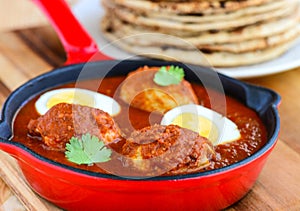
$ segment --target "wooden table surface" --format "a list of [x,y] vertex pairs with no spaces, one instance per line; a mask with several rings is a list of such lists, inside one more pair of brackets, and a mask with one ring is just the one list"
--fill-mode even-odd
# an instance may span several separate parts
[[[279,111],[281,116],[281,129],[280,138],[276,147],[270,156],[256,183],[249,193],[241,200],[227,210],[300,210],[300,140],[299,136],[300,118],[300,101],[299,97],[300,89],[300,67],[283,73],[257,78],[245,80],[247,82],[267,87],[273,89],[281,95],[282,101]],[[40,74],[62,65],[65,60],[65,54],[55,34],[49,26],[18,30],[7,32],[0,32],[0,104],[2,105],[8,95],[16,88],[30,79]],[[5,153],[0,152],[0,210],[59,210],[58,208],[35,195],[23,180],[14,160]]]

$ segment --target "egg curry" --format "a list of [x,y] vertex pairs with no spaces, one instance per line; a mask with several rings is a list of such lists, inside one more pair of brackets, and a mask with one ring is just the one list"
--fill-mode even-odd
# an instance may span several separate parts
[[15,118],[13,140],[21,143],[40,155],[55,162],[83,170],[128,177],[135,176],[181,175],[221,168],[239,161],[250,156],[263,146],[267,140],[265,127],[256,113],[242,104],[236,99],[214,90],[209,90],[215,100],[225,99],[226,110],[222,105],[212,108],[207,89],[200,84],[189,82],[184,79],[184,72],[182,68],[172,66],[164,67],[153,67],[143,66],[125,76],[116,76],[103,78],[99,87],[95,90],[95,85],[98,79],[89,79],[67,84],[51,89],[28,101],[19,111]]

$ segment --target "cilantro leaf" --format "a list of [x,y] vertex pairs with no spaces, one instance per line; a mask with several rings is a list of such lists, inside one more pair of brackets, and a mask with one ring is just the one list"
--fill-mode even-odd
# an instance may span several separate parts
[[174,84],[179,84],[182,80],[184,77],[184,72],[183,68],[176,66],[170,66],[168,70],[166,66],[162,66],[159,70],[155,75],[154,78],[154,82],[159,85],[162,86],[168,86]]
[[79,138],[73,137],[71,138],[69,143],[66,144],[66,149],[65,154],[68,160],[72,162],[80,165],[81,164],[90,164],[109,161],[110,159],[111,154],[111,150],[105,147],[104,142],[99,140],[97,136],[92,136],[88,133],[84,135],[82,135],[81,140]]

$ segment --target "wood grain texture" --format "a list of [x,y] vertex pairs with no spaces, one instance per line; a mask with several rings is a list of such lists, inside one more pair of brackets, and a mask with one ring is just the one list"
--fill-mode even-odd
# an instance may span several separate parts
[[[274,150],[271,154],[265,166],[253,188],[243,199],[227,209],[232,211],[249,210],[300,210],[300,141],[299,137],[300,113],[300,101],[298,97],[300,90],[300,68],[270,76],[260,78],[245,80],[247,82],[271,88],[278,92],[282,97],[282,102],[280,107],[281,123],[281,130],[280,139]],[[0,33],[0,104],[2,105],[5,99],[11,91],[29,79],[63,64],[65,60],[64,52],[54,32],[48,27],[29,29],[19,31]],[[30,190],[16,166],[15,161],[5,154],[1,152],[0,165],[0,173],[1,177],[0,184],[0,210],[7,206],[11,206],[15,205],[15,210],[58,210],[60,209],[42,199]]]
[[23,1],[15,0],[0,0],[0,20],[2,20],[0,24],[0,31],[6,31],[24,28],[35,26],[39,26],[42,24],[48,24],[47,20],[40,10],[30,1],[28,0]]
[[11,189],[21,202],[23,202],[24,207],[29,210],[36,210],[37,207],[38,209],[39,210],[47,210],[46,206],[36,195],[29,187],[26,183],[20,171],[19,171],[15,161],[12,161],[11,158],[6,155],[2,152],[0,154],[0,164],[2,168],[1,171],[1,177]]
[[[30,28],[48,24],[48,21],[44,14],[40,11],[32,1],[28,0],[0,0],[0,6],[1,4],[0,11],[0,31],[8,31],[20,29]],[[66,0],[69,5],[72,6],[76,4],[78,0]]]
[[[0,33],[0,102],[2,106],[9,93],[25,82],[34,77],[61,65],[62,65],[65,59],[64,52],[56,35],[52,29],[48,27],[44,27],[36,29],[18,31],[12,32]],[[0,174],[1,178],[0,183],[0,210],[36,210],[40,211],[47,210],[61,210],[50,203],[41,198],[32,191],[26,183],[14,159],[5,153],[0,151]],[[48,38],[51,42],[46,42]]]

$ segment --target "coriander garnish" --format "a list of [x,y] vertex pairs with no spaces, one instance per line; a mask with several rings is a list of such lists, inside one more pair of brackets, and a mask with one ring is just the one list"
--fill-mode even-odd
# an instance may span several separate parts
[[154,78],[154,82],[159,85],[162,86],[166,86],[174,84],[179,84],[182,80],[184,77],[184,69],[178,66],[173,66],[173,65],[168,68],[166,66],[162,66],[155,75]]
[[80,165],[81,164],[90,164],[102,162],[106,162],[110,160],[111,153],[110,149],[106,148],[104,142],[99,140],[99,138],[95,136],[92,136],[88,133],[84,135],[82,135],[81,140],[77,137],[73,137],[70,139],[70,143],[66,143],[66,149],[65,154],[68,160],[72,162]]

